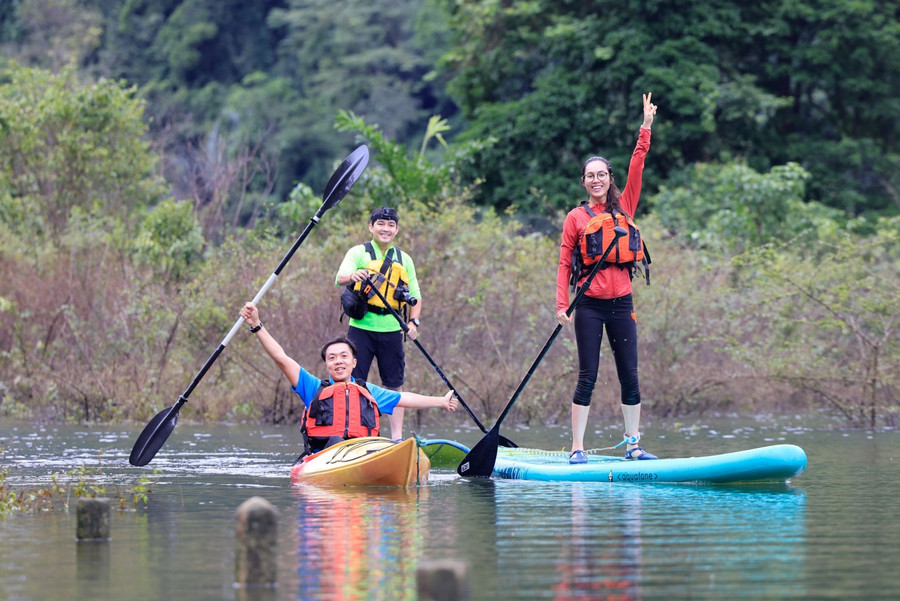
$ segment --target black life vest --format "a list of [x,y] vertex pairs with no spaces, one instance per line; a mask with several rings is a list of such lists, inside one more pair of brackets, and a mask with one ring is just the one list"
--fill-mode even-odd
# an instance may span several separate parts
[[374,398],[367,388],[365,381],[331,383],[329,380],[322,380],[311,402],[305,410],[301,419],[301,431],[303,435],[306,454],[321,450],[331,436],[338,436],[344,439],[357,438],[367,436],[379,436],[380,412]]

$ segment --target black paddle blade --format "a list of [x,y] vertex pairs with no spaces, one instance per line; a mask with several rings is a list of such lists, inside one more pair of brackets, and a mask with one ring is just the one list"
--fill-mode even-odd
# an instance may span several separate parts
[[457,468],[457,472],[460,476],[469,477],[490,477],[492,474],[498,450],[499,440],[499,429],[496,424],[472,449],[466,456]]
[[177,423],[178,411],[181,405],[177,405],[167,408],[155,415],[147,425],[136,442],[130,455],[129,462],[135,466],[145,466],[151,461],[170,435]]
[[369,152],[367,146],[361,145],[350,154],[335,171],[327,183],[323,196],[323,204],[319,211],[319,215],[338,204],[346,195],[354,185],[367,166],[369,158]]
[[518,448],[518,445],[503,435],[499,435],[499,445],[508,448]]

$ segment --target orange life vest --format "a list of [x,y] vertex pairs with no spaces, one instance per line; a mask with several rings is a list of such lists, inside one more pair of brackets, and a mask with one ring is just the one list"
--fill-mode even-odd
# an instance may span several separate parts
[[631,218],[621,211],[594,213],[587,205],[583,205],[585,209],[592,217],[586,225],[581,240],[581,251],[585,265],[592,265],[602,256],[609,244],[615,238],[614,227],[618,226],[626,230],[628,234],[619,238],[604,261],[613,264],[622,264],[631,263],[644,260],[644,249],[639,230]]
[[574,289],[592,265],[598,261],[615,237],[614,228],[617,226],[627,230],[627,235],[618,238],[604,261],[601,270],[613,264],[623,269],[629,269],[632,279],[639,263],[642,265],[649,286],[649,272],[650,256],[641,237],[639,228],[628,215],[620,211],[594,213],[587,204],[582,205],[591,217],[581,235],[578,245],[573,249],[571,285]]
[[301,427],[307,452],[322,445],[332,436],[339,436],[346,439],[368,436],[378,436],[380,412],[373,396],[368,390],[364,381],[332,383],[324,379],[312,401],[304,412],[301,421]]

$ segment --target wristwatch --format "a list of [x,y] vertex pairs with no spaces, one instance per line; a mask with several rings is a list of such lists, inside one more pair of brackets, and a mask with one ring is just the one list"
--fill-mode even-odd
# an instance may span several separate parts
[[420,320],[417,318],[411,318],[408,323],[410,323],[414,324],[417,328],[420,327]]

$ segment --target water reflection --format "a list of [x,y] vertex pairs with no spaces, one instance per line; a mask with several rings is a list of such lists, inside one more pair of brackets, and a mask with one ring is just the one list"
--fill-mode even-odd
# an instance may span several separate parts
[[[11,467],[9,485],[27,487],[45,484],[49,474],[80,466],[103,469],[97,477],[114,494],[139,475],[153,476],[150,506],[135,512],[113,512],[112,538],[107,547],[89,547],[75,541],[74,513],[57,511],[0,518],[0,599],[39,601],[50,599],[156,601],[169,598],[197,601],[260,600],[264,590],[234,590],[235,509],[251,495],[262,495],[279,508],[279,586],[274,595],[278,601],[321,599],[413,598],[416,566],[424,559],[457,559],[469,564],[472,601],[551,599],[640,599],[644,601],[679,599],[889,599],[900,589],[900,573],[895,568],[900,540],[900,525],[889,516],[900,490],[900,433],[821,432],[796,434],[810,458],[810,468],[791,485],[612,485],[608,483],[550,483],[495,480],[472,482],[438,470],[423,490],[291,490],[286,469],[295,456],[296,435],[284,429],[180,425],[152,464],[160,473],[128,465],[128,453],[143,423],[131,431],[73,426],[23,428],[0,418],[0,465]],[[333,594],[316,590],[316,585],[340,567],[346,590]],[[340,544],[356,553],[356,567],[330,545],[337,539],[330,519],[337,514],[343,523]],[[666,441],[670,454],[688,455],[697,450],[696,436],[676,441],[674,433]],[[717,439],[724,452],[755,445],[757,441]],[[546,448],[559,441],[536,439]],[[516,442],[529,444],[518,432]]]
[[422,537],[420,529],[419,503],[427,499],[428,487],[423,486],[406,489],[332,489],[298,485],[294,490],[297,498],[298,599],[365,599],[380,600],[415,599],[417,562],[422,548]]
[[110,598],[109,584],[110,578],[110,541],[78,541],[76,545],[76,576],[77,590],[74,597],[78,599],[87,599],[92,598],[101,599]]
[[622,508],[623,523],[621,540],[599,546],[592,544],[588,526],[590,519],[590,505],[584,483],[577,482],[571,487],[571,524],[570,543],[562,545],[556,563],[559,579],[552,587],[555,601],[571,601],[585,599],[629,601],[640,598],[641,536],[641,504],[639,494],[633,503],[625,504]]
[[[496,486],[500,590],[551,590],[555,600],[634,600],[666,596],[688,598],[699,589],[730,598],[752,594],[753,598],[802,596],[805,592],[806,495],[785,485],[740,487],[667,485],[651,486],[625,486],[602,483],[526,483],[503,480]],[[544,536],[527,536],[529,525]],[[515,581],[503,582],[504,574],[516,574]]]

